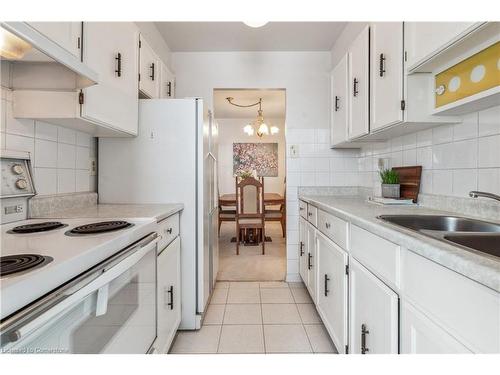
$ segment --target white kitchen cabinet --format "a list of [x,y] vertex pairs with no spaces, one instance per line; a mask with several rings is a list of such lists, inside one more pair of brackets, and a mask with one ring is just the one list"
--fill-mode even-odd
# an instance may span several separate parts
[[403,22],[379,22],[371,24],[370,33],[370,39],[371,69],[370,76],[371,80],[370,123],[370,130],[372,132],[384,127],[393,125],[403,121],[403,109],[402,102],[404,98],[403,88],[404,66],[403,35]]
[[135,24],[131,22],[86,22],[83,27],[84,43],[83,62],[98,72],[99,76],[99,84],[83,90],[83,95],[80,99],[81,106],[81,116],[86,119],[133,135],[137,135],[138,121],[138,87],[137,83],[138,69],[138,41],[139,33]]
[[81,54],[82,38],[81,39],[82,27],[82,22],[29,22],[28,24],[39,32],[47,37],[74,55],[80,58]]
[[427,317],[415,307],[406,301],[402,303],[401,316],[401,353],[406,354],[453,354],[472,353],[465,346]]
[[180,238],[178,237],[163,250],[159,249],[159,253],[157,263],[157,339],[154,346],[159,353],[167,353],[179,326],[181,318],[181,291],[180,258]]
[[330,126],[331,146],[333,147],[347,141],[348,137],[347,131],[348,127],[349,99],[348,101],[348,55],[346,54],[337,64],[332,71],[331,78],[331,122]]
[[304,284],[307,284],[308,278],[307,280],[308,274],[308,254],[307,247],[308,243],[307,236],[307,222],[302,216],[299,219],[299,273],[301,277]]
[[350,103],[349,107],[348,134],[348,139],[354,139],[360,137],[369,133],[369,27],[367,26],[351,44],[348,53],[348,63],[349,69],[348,90]]
[[160,75],[160,84],[159,91],[160,89],[159,98],[175,98],[175,76],[168,68],[166,64],[160,61],[161,70]]
[[347,332],[348,280],[346,269],[348,262],[348,254],[337,245],[320,232],[317,232],[316,243],[317,247],[318,279],[317,308],[325,326],[331,337],[339,353],[347,353],[348,337]]
[[158,98],[160,91],[160,77],[161,73],[160,61],[152,48],[141,35],[139,47],[140,52],[139,73],[139,91],[148,98]]
[[316,304],[317,298],[317,277],[318,273],[317,269],[318,265],[317,253],[316,242],[316,229],[311,223],[307,223],[307,258],[306,262],[307,266],[307,281],[306,285],[312,299]]
[[349,264],[349,337],[349,352],[357,354],[398,354],[398,295],[383,283],[363,266],[351,257]]

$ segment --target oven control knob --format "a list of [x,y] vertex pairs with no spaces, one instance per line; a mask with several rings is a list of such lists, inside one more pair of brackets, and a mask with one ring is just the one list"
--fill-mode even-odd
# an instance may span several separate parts
[[17,188],[24,190],[25,189],[28,187],[27,181],[24,179],[18,179],[15,184]]
[[19,175],[23,173],[24,171],[23,167],[19,164],[14,164],[12,167],[12,172],[17,175]]

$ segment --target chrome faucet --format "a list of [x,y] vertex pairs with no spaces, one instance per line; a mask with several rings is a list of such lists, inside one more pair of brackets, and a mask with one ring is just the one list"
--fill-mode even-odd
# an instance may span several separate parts
[[477,191],[470,191],[469,194],[470,197],[473,198],[483,197],[493,199],[499,201],[500,201],[500,196],[492,193]]

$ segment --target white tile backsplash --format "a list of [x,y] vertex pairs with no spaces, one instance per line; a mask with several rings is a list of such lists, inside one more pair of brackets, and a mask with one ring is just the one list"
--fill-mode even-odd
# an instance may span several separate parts
[[2,88],[2,95],[0,117],[0,148],[30,152],[33,167],[35,188],[38,194],[43,195],[87,191],[96,191],[96,176],[90,176],[90,158],[96,158],[97,152],[96,139],[88,134],[65,128],[45,122],[12,118],[12,99],[9,91]]

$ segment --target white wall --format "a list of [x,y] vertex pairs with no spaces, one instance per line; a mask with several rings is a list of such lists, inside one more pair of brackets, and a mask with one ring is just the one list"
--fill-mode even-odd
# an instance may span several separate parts
[[219,188],[220,194],[231,193],[235,193],[235,182],[233,174],[233,143],[245,143],[249,142],[258,143],[278,143],[278,177],[265,177],[265,191],[283,194],[283,183],[286,172],[285,155],[286,157],[285,128],[285,119],[270,119],[266,118],[266,123],[276,126],[280,129],[279,134],[265,136],[261,139],[257,135],[249,136],[243,132],[243,127],[256,118],[242,119],[217,119],[219,134],[218,164]]

